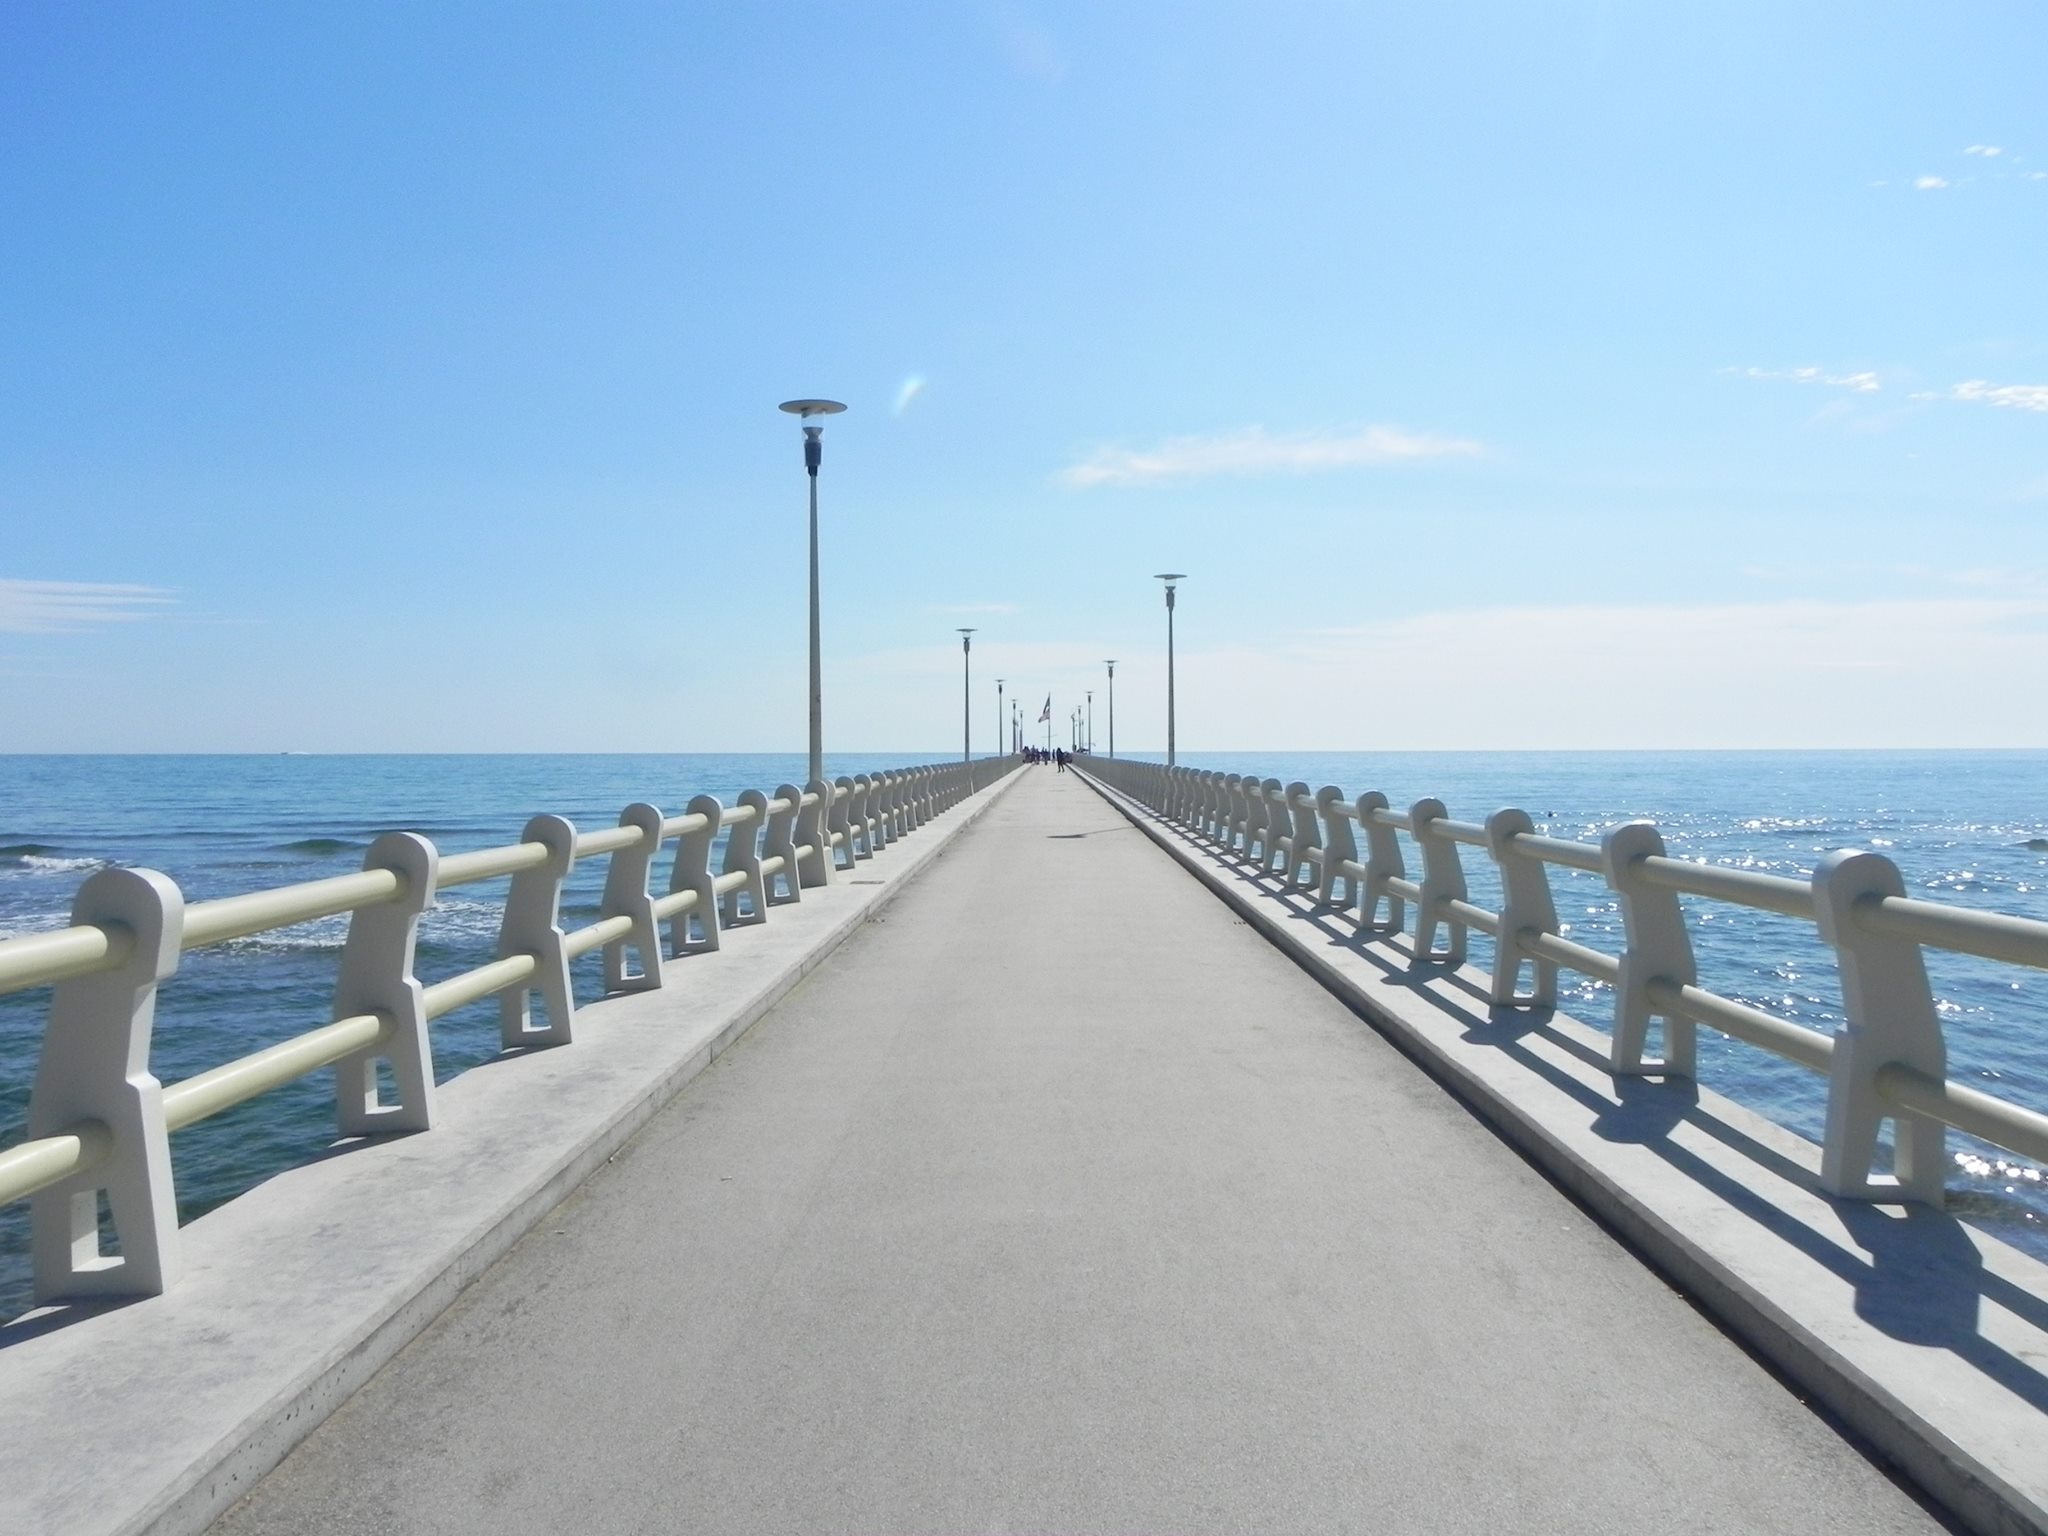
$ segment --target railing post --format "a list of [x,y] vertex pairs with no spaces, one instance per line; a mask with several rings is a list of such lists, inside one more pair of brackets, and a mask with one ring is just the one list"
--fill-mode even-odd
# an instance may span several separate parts
[[[1413,958],[1418,962],[1462,965],[1467,957],[1468,928],[1464,921],[1444,914],[1442,905],[1449,900],[1466,901],[1468,893],[1457,844],[1435,828],[1435,823],[1449,816],[1441,800],[1427,796],[1410,807],[1411,831],[1421,854],[1423,866]],[[1440,924],[1448,930],[1448,943],[1440,951],[1435,944],[1436,930]]]
[[880,775],[866,774],[856,777],[858,809],[857,815],[862,838],[862,858],[870,857],[888,841],[882,807],[882,786]]
[[[1697,969],[1691,940],[1675,891],[1653,885],[1643,876],[1640,865],[1643,858],[1666,856],[1665,844],[1655,823],[1635,820],[1610,829],[1601,840],[1604,873],[1622,911],[1625,943],[1616,984],[1611,1069],[1616,1076],[1694,1077],[1696,1066],[1696,1024],[1689,1018],[1667,1012],[1650,997],[1652,983],[1660,980],[1680,987],[1697,983]],[[1645,1059],[1650,1018],[1662,1017],[1663,1060]]]
[[[132,947],[118,968],[56,983],[25,1130],[30,1139],[57,1135],[84,1121],[100,1127],[109,1147],[96,1163],[30,1196],[33,1293],[38,1304],[75,1296],[149,1296],[161,1294],[177,1276],[177,1216],[161,1085],[149,1070],[156,988],[177,971],[185,905],[178,887],[167,876],[146,869],[109,868],[91,874],[74,897],[71,924],[100,926],[131,935]],[[105,1191],[119,1255],[100,1249],[99,1197]]]
[[880,777],[887,841],[899,840],[907,834],[905,800],[905,775],[897,772],[885,772]]
[[[1361,930],[1390,934],[1401,932],[1405,924],[1405,901],[1388,887],[1389,878],[1405,878],[1405,863],[1395,828],[1379,821],[1374,813],[1390,809],[1388,797],[1380,791],[1364,791],[1354,804],[1357,823],[1366,836],[1368,855],[1359,917]],[[1382,921],[1377,915],[1384,901],[1388,916]]]
[[1251,807],[1260,821],[1260,854],[1257,858],[1261,874],[1272,874],[1286,855],[1282,842],[1293,822],[1280,815],[1280,780],[1276,778],[1263,778],[1251,786]]
[[[499,993],[501,1038],[506,1048],[568,1044],[573,1038],[574,1001],[563,931],[558,923],[561,890],[575,859],[575,829],[564,817],[542,814],[528,821],[519,841],[544,843],[549,853],[543,864],[513,874],[502,921],[498,951],[499,959],[528,953],[536,959],[536,970],[530,981]],[[544,1028],[533,1027],[531,1001],[535,991],[541,994],[548,1022]]]
[[1225,802],[1223,796],[1223,774],[1210,769],[1200,775],[1200,806],[1198,830],[1215,842],[1221,840],[1225,814]]
[[[1303,780],[1288,783],[1283,793],[1291,822],[1291,830],[1288,841],[1289,863],[1284,879],[1290,887],[1305,889],[1312,884],[1320,891],[1323,854],[1316,811],[1303,804],[1309,797],[1309,788]],[[1305,866],[1317,870],[1314,880],[1303,879],[1301,873]]]
[[[723,806],[716,797],[700,793],[689,802],[685,815],[702,819],[703,825],[680,835],[671,872],[669,892],[694,891],[698,898],[692,910],[674,914],[670,920],[670,955],[717,951],[721,944],[714,879],[709,868],[709,857],[720,828]],[[698,939],[689,938],[692,918],[697,922]]]
[[857,781],[850,776],[842,775],[835,780],[828,826],[837,839],[831,850],[831,856],[839,870],[853,869],[863,855],[859,850],[865,836],[865,827],[861,824],[859,804],[861,797]]
[[[1316,792],[1316,813],[1322,821],[1322,853],[1317,897],[1322,905],[1342,909],[1355,906],[1359,900],[1360,880],[1342,871],[1342,864],[1357,862],[1357,848],[1347,804],[1341,788],[1329,784]],[[1344,882],[1345,893],[1341,901],[1336,894],[1339,880]]]
[[[394,901],[353,911],[338,971],[332,1017],[335,1021],[366,1014],[380,1014],[385,1027],[378,1043],[335,1062],[337,1125],[341,1136],[423,1131],[431,1127],[434,1084],[433,1064],[422,987],[414,974],[419,915],[434,902],[439,853],[431,842],[416,834],[393,832],[380,835],[365,854],[363,869],[391,870],[404,885]],[[381,1059],[390,1065],[396,1102],[382,1104],[376,1066]]]
[[849,867],[861,860],[872,857],[873,851],[872,833],[867,819],[868,781],[866,775],[846,775],[840,781],[848,789],[840,805],[849,836],[845,846],[849,852]]
[[[774,800],[784,803],[785,809],[766,814],[760,853],[763,860],[780,855],[785,862],[774,876],[764,878],[764,890],[771,904],[800,903],[801,891],[794,832],[801,809],[801,791],[794,785],[783,783],[774,792]],[[782,895],[775,894],[777,880],[782,884]]]
[[804,793],[812,797],[813,803],[803,808],[797,821],[796,838],[799,847],[798,864],[800,883],[806,886],[826,886],[832,884],[835,865],[835,846],[832,839],[832,814],[836,805],[836,786],[819,778],[808,785]]
[[1234,855],[1238,852],[1240,837],[1246,833],[1249,811],[1245,796],[1245,781],[1242,775],[1231,773],[1225,776],[1224,787],[1228,807],[1221,839],[1225,852]]
[[759,843],[767,818],[767,795],[758,789],[747,789],[739,794],[739,806],[752,808],[756,815],[743,824],[731,827],[728,831],[722,874],[745,873],[746,880],[743,886],[727,891],[722,899],[720,918],[721,926],[728,928],[739,925],[739,898],[743,892],[749,899],[751,915],[746,921],[750,923],[766,922],[767,906],[765,882],[761,873]]
[[[1947,1074],[1945,1043],[1919,943],[1868,931],[1857,921],[1857,906],[1906,894],[1897,867],[1882,854],[1842,849],[1825,857],[1811,877],[1820,936],[1836,950],[1846,1021],[1836,1033],[1830,1069],[1828,1113],[1822,1160],[1821,1186],[1831,1194],[1846,1198],[1919,1201],[1940,1208],[1945,1191],[1946,1127],[1942,1121],[1886,1103],[1876,1081],[1882,1068],[1897,1063],[1940,1083]],[[1871,1173],[1881,1121],[1893,1120],[1893,1176]]]
[[[606,992],[655,989],[663,984],[659,927],[648,886],[650,869],[662,842],[663,814],[653,805],[638,801],[623,810],[618,824],[635,827],[641,835],[638,842],[612,852],[599,912],[601,917],[629,916],[633,925],[629,933],[602,946]],[[638,956],[638,971],[628,969],[628,949]]]
[[[1538,859],[1517,854],[1512,848],[1515,836],[1535,831],[1533,822],[1524,810],[1503,807],[1485,821],[1489,851],[1497,866],[1503,893],[1489,998],[1493,1007],[1556,1007],[1558,968],[1556,963],[1524,954],[1520,942],[1523,933],[1556,935],[1560,926],[1545,865]],[[1532,991],[1518,996],[1517,987],[1524,962],[1531,966]]]

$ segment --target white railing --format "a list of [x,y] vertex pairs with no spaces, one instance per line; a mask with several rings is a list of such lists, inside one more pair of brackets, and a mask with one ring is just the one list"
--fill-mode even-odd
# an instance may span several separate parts
[[[1613,987],[1610,1069],[1618,1076],[1694,1077],[1696,1025],[1704,1024],[1828,1077],[1828,1108],[1822,1147],[1821,1186],[1838,1197],[1942,1202],[1947,1127],[2048,1163],[2048,1116],[1947,1078],[1945,1040],[1921,951],[1931,947],[2048,971],[2048,923],[1908,898],[1893,861],[1875,853],[1846,849],[1825,857],[1807,882],[1670,858],[1654,822],[1615,825],[1597,845],[1539,835],[1526,812],[1503,808],[1479,824],[1452,820],[1441,801],[1426,798],[1400,813],[1377,791],[1348,798],[1341,789],[1133,761],[1089,759],[1083,770],[1229,855],[1340,912],[1350,912],[1368,941],[1404,934],[1406,908],[1414,908],[1411,955],[1420,961],[1462,966],[1473,928],[1495,938],[1489,1000],[1493,1007],[1555,1007],[1559,969],[1576,971]],[[1831,1037],[1701,987],[1679,896],[1704,898],[1811,921],[1838,959],[1845,1022]],[[1612,956],[1564,938],[1549,885],[1550,864],[1601,875],[1617,898],[1624,932],[1624,952]],[[1504,901],[1496,913],[1469,901],[1460,849],[1483,849],[1496,867]],[[1893,1122],[1893,1175],[1873,1173],[1881,1123]],[[1651,1020],[1662,1022],[1662,1057],[1646,1055]],[[1409,875],[1403,836],[1419,855],[1420,879]]]
[[[175,1276],[176,1211],[169,1134],[331,1065],[336,1069],[338,1123],[343,1136],[426,1130],[433,1124],[434,1078],[429,1021],[495,995],[506,1048],[569,1044],[577,1015],[569,962],[602,949],[606,993],[663,986],[663,924],[669,956],[719,949],[721,930],[763,920],[1014,769],[1015,757],[912,767],[741,794],[733,807],[699,794],[679,817],[636,802],[613,828],[580,834],[561,816],[535,816],[512,845],[444,856],[423,836],[389,832],[368,849],[362,872],[187,905],[174,881],[150,869],[106,868],[79,888],[68,928],[0,941],[0,994],[50,985],[50,1008],[23,1141],[0,1151],[0,1204],[28,1197],[35,1298],[159,1294]],[[349,916],[330,1023],[175,1083],[160,1085],[149,1068],[157,990],[176,973],[183,952],[343,913]],[[439,890],[510,876],[494,961],[429,985],[413,974],[418,921]],[[563,885],[577,860],[609,855],[598,921],[569,932],[558,923]],[[673,842],[665,892],[649,889],[656,859]],[[106,1251],[98,1204],[104,1194],[118,1253]],[[717,873],[710,860],[721,832],[727,837]],[[382,1063],[394,1088],[388,1103],[378,1081]]]

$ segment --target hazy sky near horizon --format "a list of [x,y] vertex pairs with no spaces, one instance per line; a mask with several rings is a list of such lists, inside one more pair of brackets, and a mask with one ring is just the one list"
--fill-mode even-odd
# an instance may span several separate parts
[[1116,657],[1119,746],[1164,743],[1164,615],[1153,571],[1186,571],[1177,628],[1182,753],[1237,748],[2048,746],[2048,10],[2033,4],[887,4],[833,6],[469,3],[111,7],[10,0],[0,30],[0,750],[797,750],[805,737],[804,474],[786,397],[837,396],[823,476],[827,749],[942,751],[960,739],[959,625],[974,625],[974,742],[995,746],[995,677],[1060,725],[1090,686],[1106,745],[1104,658]]

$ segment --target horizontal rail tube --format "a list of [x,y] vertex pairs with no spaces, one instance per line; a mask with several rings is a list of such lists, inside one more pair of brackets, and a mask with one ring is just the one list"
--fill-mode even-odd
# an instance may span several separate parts
[[1487,834],[1483,826],[1445,818],[1439,818],[1432,823],[1432,830],[1455,842],[1484,849],[1488,844]]
[[133,952],[133,933],[119,924],[73,926],[52,932],[28,934],[0,944],[0,994],[111,969],[125,963]]
[[704,830],[709,826],[709,819],[701,813],[691,813],[685,815],[663,819],[661,831],[664,840],[688,833]]
[[630,914],[614,916],[564,935],[564,950],[569,959],[577,958],[631,932],[634,920]]
[[113,1149],[112,1134],[103,1122],[93,1120],[76,1123],[56,1135],[25,1141],[0,1152],[0,1205],[23,1198],[101,1164]]
[[1658,1008],[1676,1012],[1744,1041],[1772,1051],[1818,1073],[1828,1073],[1833,1051],[1833,1039],[1693,985],[1679,985],[1659,977],[1648,984],[1647,995]]
[[1637,861],[1638,868],[1647,882],[1685,894],[1721,900],[1744,906],[1812,920],[1816,911],[1811,887],[1806,882],[1749,871],[1696,863],[1663,856],[1646,856]]
[[1937,1118],[1962,1132],[2048,1164],[2048,1117],[1966,1086],[1930,1077],[1895,1061],[1880,1068],[1874,1077],[1879,1094],[1899,1107]]
[[1620,963],[1618,958],[1551,934],[1525,928],[1516,937],[1516,947],[1520,953],[1592,976],[1611,984],[1619,980]]
[[1496,914],[1468,901],[1446,896],[1439,904],[1441,910],[1454,921],[1465,924],[1489,935],[1498,935],[1499,922]]
[[436,891],[463,884],[501,877],[543,865],[549,857],[547,846],[537,841],[441,857],[439,863],[436,884]]
[[700,895],[694,888],[670,893],[652,900],[652,910],[657,918],[664,918],[693,909],[697,904]]
[[1507,848],[1515,854],[1602,875],[1605,868],[1601,850],[1596,846],[1530,833],[1517,833],[1507,839]]
[[425,1015],[430,1020],[530,979],[538,970],[538,962],[533,955],[514,955],[493,962],[424,988]]
[[721,895],[743,887],[749,882],[750,877],[745,870],[736,870],[716,876],[712,883],[715,893]]
[[167,1129],[177,1131],[297,1079],[384,1039],[390,1026],[380,1014],[362,1014],[340,1020],[162,1088],[162,1102]]
[[187,908],[181,938],[181,949],[192,950],[265,931],[341,914],[394,900],[403,894],[404,880],[391,870],[376,869],[193,904]]
[[1963,909],[1912,898],[1865,896],[1856,902],[1852,912],[1858,925],[1877,933],[1935,947],[2031,967],[2048,969],[2048,923],[2004,914]]
[[575,843],[575,854],[579,858],[626,849],[640,844],[644,834],[638,826],[626,825],[579,834]]

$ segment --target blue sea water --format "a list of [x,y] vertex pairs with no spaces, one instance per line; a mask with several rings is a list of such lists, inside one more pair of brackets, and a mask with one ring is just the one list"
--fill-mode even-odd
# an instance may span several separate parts
[[[622,807],[643,798],[673,814],[699,791],[721,796],[802,778],[800,754],[694,755],[0,757],[0,936],[64,926],[73,891],[89,871],[110,863],[162,869],[193,901],[349,871],[380,831],[418,830],[448,853],[512,842],[529,814],[558,811],[584,829],[614,824]],[[1195,766],[1385,791],[1397,807],[1433,794],[1464,820],[1516,804],[1551,834],[1594,841],[1613,823],[1643,816],[1659,821],[1674,854],[1804,879],[1820,856],[1839,846],[1872,847],[1896,859],[1913,894],[2048,920],[2048,752],[1520,753],[1272,753],[1190,756]],[[152,1068],[167,1083],[325,1022],[346,918],[334,918],[190,953],[159,999]],[[2048,976],[1959,956],[1928,955],[1950,1047],[1951,1076],[2048,1111]],[[332,1082],[324,1073],[177,1134],[172,1145],[183,1220],[319,1153],[332,1139]],[[1834,962],[1808,923],[1691,901],[1702,985],[1821,1030],[1841,1020]],[[2048,1258],[2048,1187],[2039,1168],[1956,1136],[1953,1209]],[[1826,1107],[1822,1080],[1760,1050],[1702,1030],[1701,1082],[1817,1139]],[[422,920],[419,973],[432,982],[491,958],[505,883],[452,889]],[[0,998],[0,1146],[20,1138],[47,1006],[48,990]],[[1575,940],[1613,952],[1622,937],[1615,902],[1597,877],[1554,870],[1559,911]],[[443,1080],[498,1054],[496,1004],[488,1000],[435,1022],[434,1059]],[[0,1318],[27,1305],[25,1208],[0,1209]],[[574,926],[595,918],[604,861],[579,868],[564,898],[565,921]],[[1567,975],[1567,1008],[1602,1026],[1610,1005],[1603,986]],[[830,771],[852,773],[945,757],[943,752],[833,757]],[[1467,859],[1475,901],[1498,903],[1487,860]],[[598,956],[577,962],[578,996],[600,992]]]

